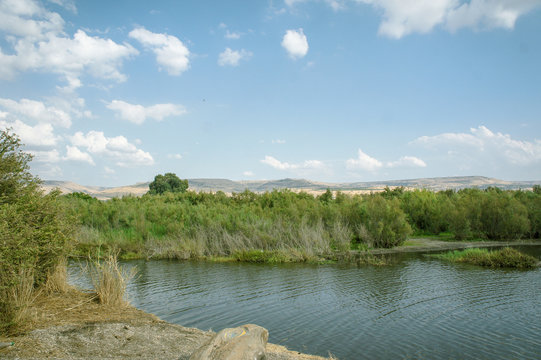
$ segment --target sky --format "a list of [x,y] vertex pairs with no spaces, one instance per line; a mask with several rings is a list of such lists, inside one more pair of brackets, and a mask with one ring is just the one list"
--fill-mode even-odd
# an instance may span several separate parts
[[329,182],[349,182],[451,176],[485,176],[508,180],[541,180],[541,0],[231,0],[142,1],[0,0],[0,127],[16,133],[34,157],[30,170],[45,180],[67,180],[86,185],[117,186],[152,180],[158,174],[173,172],[181,178],[225,178],[235,180],[298,178]]

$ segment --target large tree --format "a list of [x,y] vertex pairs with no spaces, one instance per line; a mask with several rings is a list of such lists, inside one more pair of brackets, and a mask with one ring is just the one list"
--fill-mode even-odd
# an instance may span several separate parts
[[160,174],[155,176],[154,181],[149,184],[149,194],[154,194],[152,195],[167,193],[165,192],[182,193],[187,191],[189,185],[187,180],[181,180],[176,174],[172,173],[167,173],[163,175]]

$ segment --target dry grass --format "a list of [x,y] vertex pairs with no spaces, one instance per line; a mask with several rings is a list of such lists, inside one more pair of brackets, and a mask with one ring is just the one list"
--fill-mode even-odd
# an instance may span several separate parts
[[0,293],[2,308],[0,311],[0,332],[10,333],[14,333],[18,331],[28,322],[32,319],[32,313],[29,309],[40,292],[34,289],[34,269],[22,268],[17,276],[17,282],[12,286],[4,288]]
[[127,270],[118,264],[117,255],[109,255],[103,260],[99,259],[90,263],[88,270],[95,290],[100,303],[106,305],[123,307],[129,304],[124,298],[128,282],[136,275],[136,269],[134,268]]
[[47,280],[44,286],[44,290],[49,293],[66,293],[70,288],[70,287],[67,281],[67,264],[66,259],[63,259],[53,270],[48,273]]

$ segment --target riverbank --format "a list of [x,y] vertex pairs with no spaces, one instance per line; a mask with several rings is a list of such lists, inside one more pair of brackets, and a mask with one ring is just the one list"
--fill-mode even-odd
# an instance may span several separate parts
[[408,240],[402,245],[393,248],[385,249],[373,249],[368,251],[374,255],[382,255],[400,253],[425,252],[430,252],[456,250],[471,248],[507,247],[534,245],[541,245],[541,240],[539,239],[518,240],[510,241],[447,241],[429,238],[413,238]]
[[[72,288],[64,293],[40,294],[30,308],[31,320],[21,331],[21,335],[4,338],[0,337],[0,342],[14,342],[14,345],[0,350],[0,358],[5,359],[157,359],[163,360],[172,359],[188,359],[192,353],[212,337],[214,333],[167,323],[153,315],[130,306],[122,307],[109,307],[97,303],[95,294],[82,292]],[[268,343],[267,348],[267,360],[321,360],[325,358],[288,351],[285,347]]]

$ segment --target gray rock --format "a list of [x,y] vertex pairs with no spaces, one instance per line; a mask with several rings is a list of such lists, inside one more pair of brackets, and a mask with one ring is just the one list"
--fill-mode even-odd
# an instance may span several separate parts
[[233,328],[228,328],[224,329],[218,333],[204,345],[191,355],[190,360],[261,360],[266,359],[265,350],[268,339],[268,332],[265,328],[252,324],[248,324]]

